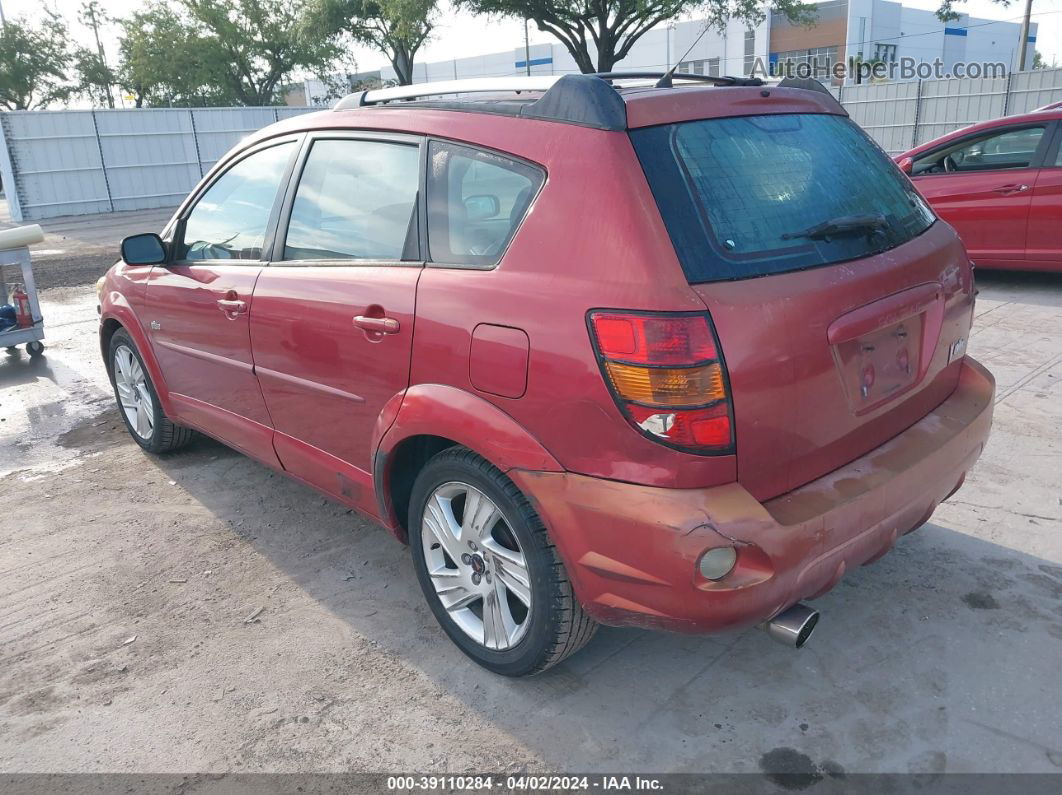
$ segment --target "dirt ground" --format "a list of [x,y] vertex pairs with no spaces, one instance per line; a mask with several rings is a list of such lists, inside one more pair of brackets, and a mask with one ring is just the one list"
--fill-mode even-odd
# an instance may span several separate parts
[[809,647],[794,653],[753,630],[708,638],[604,628],[585,651],[540,677],[516,681],[496,677],[469,663],[438,629],[418,590],[408,553],[383,530],[211,440],[164,459],[145,455],[127,436],[115,411],[98,353],[93,282],[111,260],[103,240],[38,261],[48,344],[45,358],[0,357],[0,772],[540,771],[806,772],[812,779],[858,772],[1062,772],[1062,689],[1058,684],[1062,631],[1062,276],[981,274],[977,324],[969,348],[999,379],[994,436],[963,489],[922,528],[875,565],[851,572],[833,592],[815,602],[824,617]]

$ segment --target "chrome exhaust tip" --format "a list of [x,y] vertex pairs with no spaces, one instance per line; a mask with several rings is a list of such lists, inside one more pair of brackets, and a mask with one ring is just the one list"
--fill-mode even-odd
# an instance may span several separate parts
[[759,629],[765,631],[770,638],[789,647],[798,649],[803,647],[812,634],[820,618],[820,612],[801,603],[797,603],[763,624],[757,625]]

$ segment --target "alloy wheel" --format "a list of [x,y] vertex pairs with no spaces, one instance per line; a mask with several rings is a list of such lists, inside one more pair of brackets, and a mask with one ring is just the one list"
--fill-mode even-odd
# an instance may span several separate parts
[[147,441],[151,439],[154,429],[154,406],[143,368],[133,352],[127,346],[121,345],[114,350],[114,374],[119,403],[131,429],[143,440]]
[[472,639],[487,649],[502,651],[512,648],[521,641],[529,628],[532,592],[526,559],[513,531],[498,506],[482,492],[467,483],[447,482],[436,488],[426,501],[421,538],[427,571],[439,601],[457,626]]

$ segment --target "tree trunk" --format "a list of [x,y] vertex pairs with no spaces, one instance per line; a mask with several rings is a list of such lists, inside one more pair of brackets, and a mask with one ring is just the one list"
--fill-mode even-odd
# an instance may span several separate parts
[[586,47],[575,47],[569,46],[567,42],[564,42],[566,48],[572,56],[581,72],[587,74],[599,71],[596,67]]
[[397,50],[390,59],[395,72],[398,84],[403,86],[412,84],[413,80],[413,64],[412,59],[408,53],[404,50]]
[[602,73],[608,73],[613,71],[617,60],[615,56],[614,48],[610,46],[606,50],[604,47],[598,52],[597,65],[596,71]]

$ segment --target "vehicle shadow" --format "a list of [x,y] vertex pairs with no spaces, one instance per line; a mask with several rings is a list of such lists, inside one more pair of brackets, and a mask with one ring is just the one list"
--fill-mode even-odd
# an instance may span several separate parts
[[[1062,643],[1062,565],[977,537],[998,530],[993,519],[965,509],[969,527],[950,526],[939,520],[900,540],[895,550],[873,565],[850,572],[834,591],[813,603],[824,616],[807,648],[793,652],[753,629],[710,637],[603,628],[587,648],[556,668],[534,678],[513,680],[489,674],[466,659],[438,628],[420,593],[408,551],[384,530],[211,440],[201,439],[185,452],[165,458],[145,457],[242,538],[331,615],[401,659],[561,771],[805,772],[813,778],[867,770],[932,773],[948,770],[1057,771],[1062,767],[1062,742],[1056,716],[1062,712],[1062,691],[1042,684],[1056,681]],[[1050,519],[1008,516],[1011,529]]]

